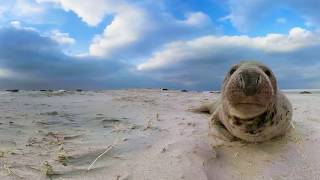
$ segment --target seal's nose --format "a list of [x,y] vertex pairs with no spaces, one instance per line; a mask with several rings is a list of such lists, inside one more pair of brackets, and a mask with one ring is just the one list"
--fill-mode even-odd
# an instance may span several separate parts
[[241,72],[239,78],[240,87],[241,87],[246,96],[252,96],[256,94],[257,92],[258,87],[261,81],[261,78],[259,73],[254,71],[243,71],[245,72]]

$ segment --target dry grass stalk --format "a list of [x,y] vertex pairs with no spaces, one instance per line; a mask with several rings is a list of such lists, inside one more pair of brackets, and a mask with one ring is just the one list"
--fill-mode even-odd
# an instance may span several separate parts
[[42,172],[51,179],[51,177],[55,174],[53,170],[53,168],[49,163],[48,161],[45,161],[42,168]]
[[91,170],[96,161],[109,151],[114,147],[117,145],[118,145],[118,140],[119,139],[115,140],[113,144],[109,145],[104,152],[97,157],[90,165],[87,170],[89,170],[87,171]]
[[8,176],[14,176],[19,178],[22,179],[22,177],[18,175],[11,170],[11,167],[10,167],[5,164],[3,166],[6,171],[7,169]]
[[149,119],[146,124],[143,130],[145,131],[146,130],[150,128],[151,128],[152,125],[152,121],[153,120]]

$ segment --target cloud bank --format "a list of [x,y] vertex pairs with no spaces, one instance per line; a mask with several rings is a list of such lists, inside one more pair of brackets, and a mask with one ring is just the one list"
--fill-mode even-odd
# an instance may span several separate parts
[[[278,77],[281,88],[320,88],[319,62],[320,52],[320,32],[317,27],[320,21],[318,12],[314,9],[319,3],[313,0],[306,4],[299,0],[272,2],[264,0],[246,0],[241,2],[229,0],[227,4],[229,11],[224,17],[214,17],[203,8],[195,8],[191,10],[171,11],[166,8],[166,1],[157,2],[145,0],[140,1],[112,0],[37,0],[21,1],[17,0],[0,4],[0,21],[6,20],[10,26],[1,26],[0,31],[0,88],[84,88],[89,89],[139,87],[163,87],[204,90],[219,89],[224,75],[231,64],[244,60],[259,60],[270,66],[275,72]],[[259,36],[250,34],[242,35],[256,23],[264,22],[265,18],[269,16],[278,9],[286,9],[297,12],[306,23],[312,24],[313,29],[302,25],[296,27],[292,27],[284,33],[274,33],[270,32]],[[41,25],[35,26],[38,21],[31,20],[27,17],[38,17],[43,20],[45,14],[50,14],[47,9],[61,13],[65,13],[79,20],[82,29],[75,33],[74,29],[71,25],[61,29],[52,25],[41,29]],[[79,38],[83,29],[93,33],[86,45],[80,44],[87,47],[87,51],[82,54],[73,55],[66,50],[84,42]],[[224,34],[218,20],[224,19],[229,21],[241,32]],[[271,22],[281,25],[290,23],[290,19],[286,16],[275,16]],[[22,21],[23,17],[29,21]]]
[[20,88],[22,87],[27,89],[38,88],[74,88],[79,87],[91,89],[100,88],[117,88],[125,86],[128,84],[135,85],[129,82],[134,79],[139,79],[138,75],[129,72],[131,67],[123,62],[116,60],[100,61],[91,57],[79,58],[66,55],[61,51],[61,47],[56,41],[49,37],[43,36],[37,32],[32,30],[12,28],[2,28],[0,31],[0,88]]
[[[157,73],[163,74],[164,78],[174,80],[174,82],[184,82],[190,86],[208,88],[212,87],[219,88],[219,83],[222,79],[229,66],[242,60],[259,60],[269,65],[275,70],[278,75],[283,88],[296,88],[297,83],[290,82],[298,82],[299,86],[316,87],[319,85],[319,81],[313,81],[320,78],[320,74],[315,71],[315,67],[319,67],[318,57],[320,57],[320,53],[316,50],[320,47],[320,37],[318,32],[312,32],[301,28],[295,27],[290,30],[287,34],[270,34],[260,37],[236,36],[213,36],[213,35],[201,37],[186,41],[180,41],[169,43],[161,50],[154,53],[146,62],[142,63],[137,66],[138,70],[152,74]],[[308,63],[305,63],[304,59],[308,59]]]

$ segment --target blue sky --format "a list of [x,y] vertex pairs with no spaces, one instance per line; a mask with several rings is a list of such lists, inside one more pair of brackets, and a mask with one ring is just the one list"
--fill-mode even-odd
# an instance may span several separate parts
[[279,87],[283,89],[294,88],[320,88],[320,50],[320,10],[320,0],[282,0],[278,1],[258,0],[228,0],[224,1],[212,0],[94,0],[0,0],[0,89],[16,88],[25,89],[49,88],[62,89],[82,88],[87,89],[142,88],[166,88],[204,90],[219,89],[223,77],[231,64],[244,60],[258,60],[270,66],[278,77]]

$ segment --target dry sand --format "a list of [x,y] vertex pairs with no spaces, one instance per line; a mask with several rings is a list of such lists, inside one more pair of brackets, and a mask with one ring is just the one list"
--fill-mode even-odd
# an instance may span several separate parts
[[[295,93],[287,93],[294,107],[294,129],[284,137],[260,144],[247,144],[239,142],[222,144],[213,151],[208,144],[207,131],[207,121],[209,116],[205,114],[196,114],[186,110],[191,107],[197,106],[204,102],[216,99],[219,94],[153,90],[119,90],[115,91],[59,93],[37,92],[29,91],[14,93],[0,91],[0,179],[102,179],[167,180],[184,179],[190,180],[267,179],[320,179],[320,157],[319,153],[320,145],[320,93],[302,95]],[[90,165],[101,153],[104,153],[92,166],[88,171]]]

